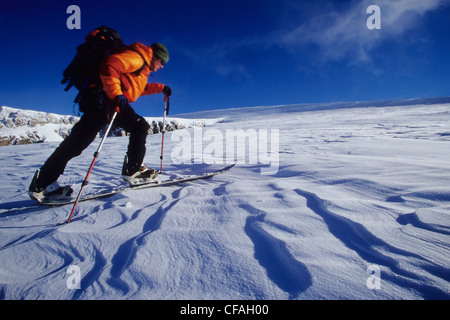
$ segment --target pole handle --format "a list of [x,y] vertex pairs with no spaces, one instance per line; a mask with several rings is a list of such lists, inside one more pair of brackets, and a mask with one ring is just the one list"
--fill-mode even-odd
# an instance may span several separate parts
[[164,109],[163,120],[162,137],[161,150],[160,161],[161,159],[160,167],[160,171],[162,174],[163,159],[164,147],[164,143],[165,125],[165,119],[169,109],[169,97],[167,93],[165,93],[164,102]]
[[167,116],[169,113],[169,97],[167,93],[165,93],[164,101],[165,103],[165,112]]

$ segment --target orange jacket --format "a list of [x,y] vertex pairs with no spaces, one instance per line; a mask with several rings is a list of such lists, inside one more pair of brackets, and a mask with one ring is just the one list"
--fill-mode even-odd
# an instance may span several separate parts
[[[165,85],[154,83],[147,83],[150,72],[150,65],[153,55],[152,49],[140,43],[135,43],[130,46],[133,50],[126,50],[112,55],[105,58],[100,67],[100,77],[105,91],[108,97],[112,100],[118,95],[124,94],[130,102],[136,101],[139,96],[158,93],[162,93]],[[143,56],[147,64],[138,75],[134,72],[138,71],[143,65]]]

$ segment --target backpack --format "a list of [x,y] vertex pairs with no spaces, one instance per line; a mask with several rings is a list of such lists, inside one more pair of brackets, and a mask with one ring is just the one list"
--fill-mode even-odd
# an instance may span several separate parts
[[103,59],[107,56],[121,51],[127,48],[117,31],[111,28],[104,26],[102,26],[97,28],[88,34],[84,40],[86,41],[77,47],[77,52],[72,61],[63,72],[63,77],[62,84],[67,84],[65,91],[67,91],[73,86],[80,91],[75,100],[77,104],[81,98],[81,94],[88,88],[94,85],[101,86],[101,82],[99,74],[100,65]]
[[[79,92],[74,101],[75,105],[80,102],[82,97],[85,92],[88,96],[91,94],[96,98],[98,107],[102,108],[103,103],[102,84],[100,77],[100,66],[103,59],[110,55],[126,50],[131,50],[139,54],[143,60],[143,65],[137,70],[132,73],[139,75],[148,64],[140,52],[133,49],[124,44],[120,36],[117,31],[109,27],[101,26],[89,33],[85,38],[85,42],[77,47],[77,52],[72,61],[63,72],[63,77],[62,84],[67,84],[65,91],[68,91],[73,85]],[[80,104],[80,111],[85,112],[83,109]]]

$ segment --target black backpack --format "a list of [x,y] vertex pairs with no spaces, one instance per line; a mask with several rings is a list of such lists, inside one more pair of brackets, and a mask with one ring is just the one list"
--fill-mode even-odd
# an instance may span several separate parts
[[86,41],[77,47],[77,52],[73,60],[63,72],[63,77],[62,84],[67,84],[65,91],[67,91],[73,86],[80,91],[75,100],[76,103],[80,101],[81,95],[86,89],[95,85],[100,86],[101,82],[99,74],[100,65],[103,59],[107,56],[121,51],[127,48],[117,31],[104,25],[87,34]]

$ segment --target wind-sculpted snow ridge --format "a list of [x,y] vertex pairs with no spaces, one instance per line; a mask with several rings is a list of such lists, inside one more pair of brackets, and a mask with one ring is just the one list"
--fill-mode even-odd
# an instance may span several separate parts
[[[209,179],[153,189],[128,191],[106,198],[79,203],[71,223],[58,226],[68,215],[73,206],[26,208],[31,204],[26,191],[33,174],[54,150],[59,142],[2,147],[0,179],[0,299],[186,299],[190,300],[301,299],[449,299],[450,214],[450,104],[421,102],[424,104],[373,103],[374,107],[353,103],[347,108],[332,108],[328,105],[285,107],[279,106],[210,111],[209,116],[226,120],[212,125],[211,131],[187,128],[182,140],[176,132],[166,132],[164,168],[168,174],[192,174],[223,165],[228,159],[224,150],[222,163],[198,163],[198,154],[221,144],[211,139],[211,132],[225,138],[227,130],[246,132],[264,129],[279,129],[278,166],[270,175],[261,175],[263,164],[249,161],[237,164],[230,172]],[[121,183],[120,173],[128,137],[107,138],[85,189],[86,193],[114,187]],[[72,184],[77,193],[97,146],[94,142],[81,156],[70,162],[59,182]],[[146,165],[155,167],[160,164],[161,136],[150,135],[147,140]],[[192,151],[182,164],[176,160],[180,150]],[[234,150],[251,151],[249,145]],[[201,140],[204,151],[194,144]],[[192,118],[199,119],[202,114],[192,114]]]
[[[265,268],[268,277],[282,290],[289,294],[289,299],[295,299],[312,284],[312,279],[307,267],[302,263],[294,258],[284,242],[274,237],[268,232],[265,231],[262,225],[265,221],[266,212],[262,211],[249,205],[243,205],[240,207],[251,214],[247,219],[246,224],[244,229],[248,236],[254,244],[255,256],[261,266]],[[282,230],[286,228],[285,226],[275,226]]]
[[413,260],[417,260],[421,267],[432,275],[450,281],[450,269],[445,267],[439,268],[435,266],[433,262],[421,256],[410,251],[397,248],[377,237],[369,231],[361,224],[341,216],[335,214],[327,209],[325,202],[313,193],[298,189],[294,191],[301,196],[306,198],[308,207],[325,221],[330,232],[350,249],[356,252],[361,258],[370,263],[385,267],[393,273],[383,272],[384,278],[402,287],[409,287],[413,290],[418,292],[426,299],[442,299],[448,297],[448,293],[444,288],[440,289],[429,285],[417,283],[423,275],[419,275],[401,267],[396,259],[390,255],[400,255]]

